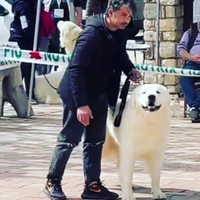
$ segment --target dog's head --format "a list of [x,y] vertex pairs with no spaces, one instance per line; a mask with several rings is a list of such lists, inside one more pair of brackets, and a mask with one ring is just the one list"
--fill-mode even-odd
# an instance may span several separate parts
[[161,85],[157,84],[146,84],[144,85],[138,86],[133,92],[131,98],[131,104],[135,107],[133,108],[138,109],[146,113],[151,113],[161,111],[167,107],[169,110],[170,100],[170,96],[168,91],[167,88]]
[[69,21],[59,21],[57,25],[60,32],[60,43],[61,47],[64,47],[67,54],[71,55],[74,49],[77,38],[78,40],[79,35],[82,31],[82,29],[74,23]]

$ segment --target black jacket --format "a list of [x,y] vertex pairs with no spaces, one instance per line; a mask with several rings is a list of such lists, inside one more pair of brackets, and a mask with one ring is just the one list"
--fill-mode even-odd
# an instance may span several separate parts
[[[36,10],[36,0],[14,0],[12,6],[12,11],[14,14],[14,19],[12,23],[11,22],[10,32],[10,36],[9,41],[19,42],[21,41],[31,43],[29,44],[33,43],[35,26]],[[23,29],[22,28],[20,20],[21,15],[26,17],[26,19],[28,27]]]
[[118,96],[121,73],[122,69],[127,76],[129,72],[134,66],[130,60],[126,52],[126,36],[125,31],[121,30],[114,31],[110,31],[106,28],[104,24],[103,15],[99,15],[88,17],[87,23],[85,28],[78,38],[76,46],[70,63],[61,82],[58,92],[61,98],[67,106],[71,109],[75,109],[79,107],[88,105],[91,106],[93,105],[100,94],[107,93],[109,102],[110,105],[115,106]]

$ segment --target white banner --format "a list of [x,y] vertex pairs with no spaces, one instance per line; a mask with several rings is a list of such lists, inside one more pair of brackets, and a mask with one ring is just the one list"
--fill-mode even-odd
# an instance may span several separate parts
[[[2,63],[7,61],[4,60],[8,60],[7,62],[16,61],[32,63],[40,64],[55,65],[68,65],[70,58],[72,57],[64,54],[60,54],[44,52],[35,51],[21,50],[18,48],[11,48],[3,47],[1,48],[0,49],[0,59]],[[142,72],[149,73],[164,74],[180,76],[185,76],[200,77],[200,70],[192,70],[180,68],[169,67],[155,66],[143,64],[134,64],[136,68]]]
[[18,48],[11,48],[3,47],[1,48],[0,49],[0,60],[11,60],[23,62],[40,64],[53,65],[64,65],[62,64],[68,65],[69,63],[70,56],[64,54],[60,54],[45,52],[34,51],[22,50]]
[[176,75],[179,76],[185,76],[200,77],[200,70],[194,70],[179,68],[169,67],[155,66],[143,64],[135,64],[136,69],[140,70],[142,72],[160,74]]

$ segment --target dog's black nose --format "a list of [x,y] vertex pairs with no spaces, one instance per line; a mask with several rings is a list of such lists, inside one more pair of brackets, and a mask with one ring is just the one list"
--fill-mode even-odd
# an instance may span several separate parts
[[153,105],[152,104],[154,105],[155,101],[155,97],[156,99],[155,95],[149,95],[148,97],[149,101],[149,105]]

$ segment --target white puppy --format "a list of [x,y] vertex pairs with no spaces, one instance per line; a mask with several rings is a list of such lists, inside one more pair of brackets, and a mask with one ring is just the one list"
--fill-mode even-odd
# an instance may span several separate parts
[[[113,124],[114,118],[111,112],[108,113],[106,140],[103,151],[103,158],[113,155],[118,157],[118,169],[122,192],[122,200],[135,200],[132,189],[132,180],[134,165],[137,160],[144,159],[150,172],[152,189],[153,198],[163,199],[166,198],[165,194],[161,192],[159,184],[160,180],[160,173],[164,156],[165,148],[167,143],[170,130],[170,96],[167,90],[164,86],[156,84],[147,84],[136,87],[129,99],[123,112],[121,123],[119,127],[114,127]],[[115,117],[118,111],[116,110]]]

